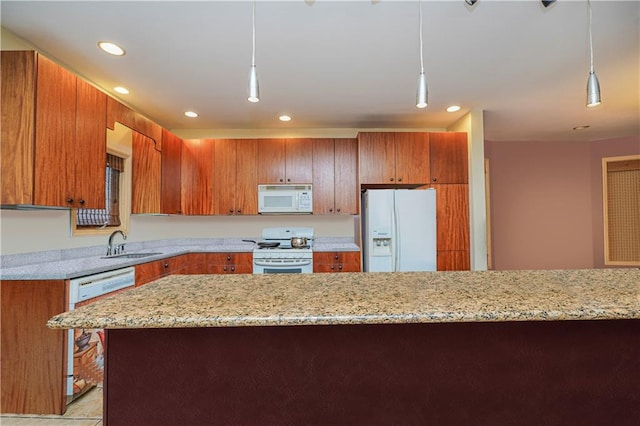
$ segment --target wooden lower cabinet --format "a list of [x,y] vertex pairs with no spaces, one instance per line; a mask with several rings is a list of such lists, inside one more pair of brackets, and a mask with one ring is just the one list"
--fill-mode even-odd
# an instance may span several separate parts
[[435,184],[430,186],[436,190],[437,241],[437,252],[438,256],[437,265],[437,270],[470,270],[470,264],[469,197],[468,184]]
[[313,273],[338,272],[360,272],[361,270],[360,252],[348,251],[350,252],[313,252],[313,258],[314,262],[313,269]]
[[184,260],[182,256],[177,256],[169,258],[136,265],[135,270],[135,286],[138,287],[169,275],[182,273]]
[[443,271],[470,270],[470,252],[467,250],[460,250],[456,251],[437,251],[437,271]]
[[63,414],[66,409],[65,385],[66,363],[66,330],[47,328],[45,324],[50,318],[67,310],[66,280],[46,280],[12,281],[2,280],[0,284],[1,314],[1,371],[1,413],[50,414]]
[[248,252],[244,253],[192,253],[181,256],[181,260],[182,268],[180,273],[185,274],[225,274],[229,273],[244,274],[250,274],[253,272],[252,253]]

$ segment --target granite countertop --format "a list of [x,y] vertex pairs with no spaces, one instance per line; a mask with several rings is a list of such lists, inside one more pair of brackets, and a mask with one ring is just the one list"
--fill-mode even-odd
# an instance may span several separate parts
[[640,319],[640,269],[594,269],[587,270],[370,273],[236,275],[174,275],[54,317],[46,324],[52,328],[168,328],[352,324],[459,322],[613,319]]
[[[7,280],[45,280],[70,279],[127,267],[189,253],[218,252],[252,252],[254,247],[253,243],[243,241],[243,239],[258,241],[258,237],[243,238],[177,239],[126,243],[127,253],[142,252],[160,253],[155,255],[141,258],[116,258],[104,259],[106,246],[98,246],[75,249],[46,251],[14,255],[0,256],[0,279]],[[354,243],[352,238],[344,237],[316,237],[314,241],[313,250],[318,252],[329,251],[360,251],[359,247]]]

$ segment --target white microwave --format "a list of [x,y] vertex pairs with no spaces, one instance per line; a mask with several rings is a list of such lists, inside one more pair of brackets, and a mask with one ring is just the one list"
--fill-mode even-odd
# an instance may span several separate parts
[[304,213],[308,214],[312,213],[313,208],[312,185],[308,184],[293,184],[275,185],[258,185],[258,212],[262,214]]

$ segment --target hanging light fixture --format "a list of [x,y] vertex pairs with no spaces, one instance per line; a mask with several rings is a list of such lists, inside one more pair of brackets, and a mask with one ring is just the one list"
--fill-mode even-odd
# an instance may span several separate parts
[[250,70],[249,76],[248,101],[255,103],[259,101],[259,86],[256,66],[255,63],[255,50],[256,46],[255,37],[255,10],[256,0],[253,1],[252,18],[252,64]]
[[416,108],[423,108],[427,107],[428,103],[428,92],[426,78],[424,73],[423,54],[423,32],[422,13],[421,0],[418,0],[419,8],[419,37],[420,59],[420,73],[418,81],[418,85],[416,97]]
[[590,64],[590,70],[587,83],[587,98],[586,107],[594,107],[601,104],[601,98],[599,82],[594,70],[593,59],[593,51],[592,28],[592,16],[590,0],[587,0],[588,6],[588,22],[589,42]]

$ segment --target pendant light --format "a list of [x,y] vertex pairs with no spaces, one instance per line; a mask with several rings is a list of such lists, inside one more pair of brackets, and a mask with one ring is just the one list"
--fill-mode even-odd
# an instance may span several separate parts
[[592,16],[590,0],[587,0],[588,8],[588,22],[589,42],[590,64],[590,70],[587,83],[587,98],[586,107],[594,107],[601,104],[601,99],[599,82],[594,70],[593,59],[593,51],[592,28]]
[[416,108],[425,108],[428,104],[428,92],[425,74],[424,75],[423,54],[423,32],[422,13],[421,0],[418,0],[419,10],[419,37],[420,59],[420,73],[418,81],[418,85],[416,97]]
[[255,36],[255,10],[256,0],[253,1],[252,18],[252,64],[250,70],[249,77],[248,100],[250,102],[255,103],[259,101],[259,86],[256,66],[255,63],[255,51],[256,47]]

